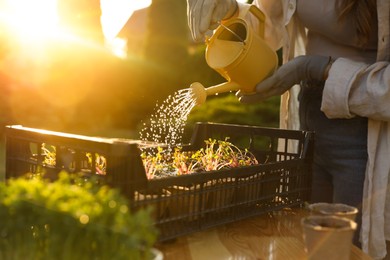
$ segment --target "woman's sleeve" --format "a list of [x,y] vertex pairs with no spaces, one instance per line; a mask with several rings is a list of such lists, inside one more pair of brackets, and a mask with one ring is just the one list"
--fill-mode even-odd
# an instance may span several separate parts
[[[284,33],[283,11],[282,0],[254,0],[253,3],[256,6],[264,13],[265,17],[265,30],[264,39],[273,50],[277,50],[282,47],[283,31]],[[258,20],[251,15],[248,15],[245,19],[254,29],[258,28]],[[245,3],[238,3],[240,9],[244,9]]]
[[332,66],[325,84],[321,110],[330,118],[350,118],[357,115],[383,121],[390,121],[390,62],[377,62],[371,65],[360,62],[356,62],[345,58],[338,58]]

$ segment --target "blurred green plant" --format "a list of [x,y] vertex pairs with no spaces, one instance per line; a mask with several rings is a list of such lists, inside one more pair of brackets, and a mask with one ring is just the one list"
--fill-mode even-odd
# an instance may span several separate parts
[[179,0],[153,0],[148,10],[147,30],[143,50],[144,57],[150,62],[152,62],[167,74],[172,74],[177,76],[177,73],[181,74],[183,66],[187,60],[188,52],[187,50],[189,42],[189,30],[187,24],[187,20],[186,9],[187,5],[185,1]]
[[191,137],[194,126],[196,122],[205,122],[226,123],[233,124],[252,125],[266,127],[279,127],[279,114],[280,98],[276,96],[265,101],[253,104],[243,104],[239,102],[233,93],[227,93],[216,96],[207,97],[206,103],[195,107],[191,112],[188,118],[185,131],[183,138],[183,142],[188,142]]
[[209,121],[222,123],[243,124],[264,126],[271,127],[275,127],[278,125],[279,115],[279,98],[272,98],[266,101],[254,104],[241,104],[234,95],[234,92],[226,95],[220,95],[215,97],[209,98],[205,103],[200,106],[195,107],[189,116],[188,123],[193,123],[199,121]]
[[41,260],[48,259],[152,259],[151,250],[157,236],[157,232],[153,226],[149,210],[145,209],[135,212],[130,212],[127,201],[117,190],[101,184],[94,178],[87,179],[62,172],[58,180],[51,182],[37,175],[9,180],[7,183],[0,183],[0,259],[18,260],[25,259]]

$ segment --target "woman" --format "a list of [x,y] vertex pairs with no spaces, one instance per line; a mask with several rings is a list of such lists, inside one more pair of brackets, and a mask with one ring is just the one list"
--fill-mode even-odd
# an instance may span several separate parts
[[[359,207],[362,213],[361,230],[353,241],[358,246],[360,232],[363,250],[375,259],[383,259],[386,255],[386,239],[390,240],[390,187],[389,183],[390,161],[390,54],[389,24],[390,0],[332,0],[328,1],[312,0],[255,0],[254,3],[266,14],[266,30],[265,39],[274,50],[283,47],[283,65],[270,77],[257,85],[255,95],[246,95],[238,91],[237,96],[242,103],[258,102],[275,95],[282,95],[281,118],[281,127],[286,128],[315,130],[316,134],[316,143],[313,170],[313,201],[328,201],[344,203]],[[232,18],[245,8],[245,4],[238,4],[233,0],[187,0],[189,24],[194,39],[201,40],[208,29],[214,29],[219,21]],[[299,90],[299,112],[296,97]],[[250,14],[244,18],[251,22]],[[300,88],[292,87],[300,83]],[[297,119],[299,113],[299,124]]]

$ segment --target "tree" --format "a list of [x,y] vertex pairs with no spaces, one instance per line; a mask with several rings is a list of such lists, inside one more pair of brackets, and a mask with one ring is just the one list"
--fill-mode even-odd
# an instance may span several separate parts
[[153,0],[149,9],[148,30],[147,36],[144,48],[144,55],[146,59],[154,62],[163,68],[167,66],[170,68],[175,68],[180,69],[185,62],[188,56],[188,51],[189,33],[186,20],[186,1],[180,0]]
[[60,24],[66,29],[75,35],[102,43],[104,42],[104,37],[101,23],[100,19],[102,14],[100,4],[100,0],[58,0],[58,9]]

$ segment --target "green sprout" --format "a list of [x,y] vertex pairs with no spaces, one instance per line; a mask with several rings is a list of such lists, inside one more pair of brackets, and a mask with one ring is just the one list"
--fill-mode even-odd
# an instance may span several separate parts
[[157,177],[170,176],[189,174],[197,172],[213,171],[218,170],[259,164],[254,155],[247,149],[241,149],[230,142],[229,143],[228,138],[223,141],[212,139],[205,140],[205,148],[190,152],[182,151],[181,147],[176,147],[173,153],[160,147],[158,147],[156,154],[143,152],[141,157],[144,165],[147,176],[150,179]]

